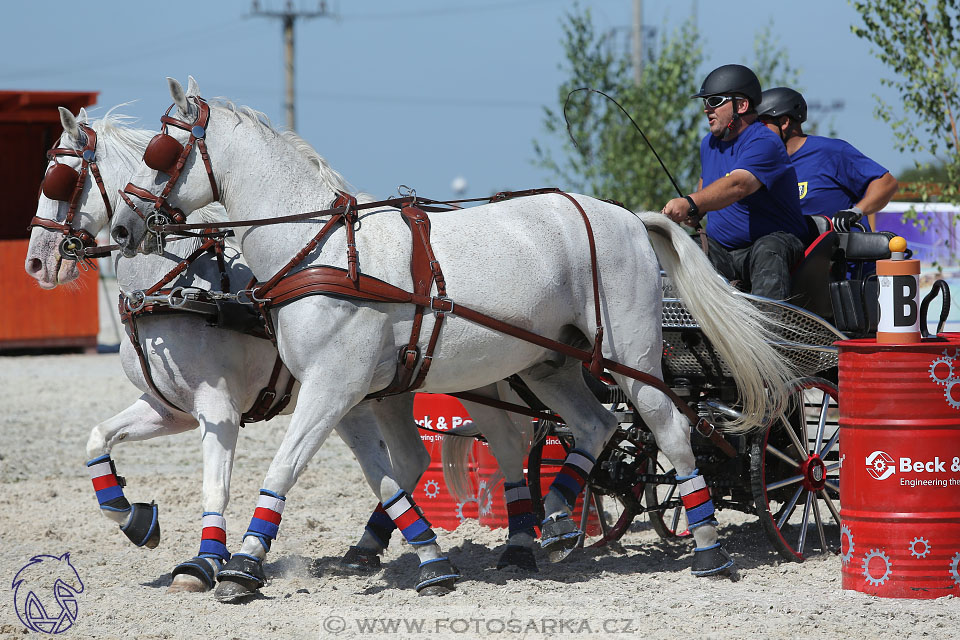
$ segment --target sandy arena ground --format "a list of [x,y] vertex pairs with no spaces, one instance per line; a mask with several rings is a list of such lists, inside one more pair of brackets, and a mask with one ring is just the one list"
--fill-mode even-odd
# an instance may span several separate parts
[[[465,576],[454,593],[439,599],[419,598],[414,590],[417,556],[395,536],[382,572],[372,577],[342,577],[333,571],[338,558],[358,537],[374,500],[347,448],[333,435],[288,498],[280,535],[265,566],[269,582],[258,599],[239,605],[219,605],[210,593],[165,595],[172,567],[195,554],[199,539],[201,461],[197,431],[149,442],[122,444],[113,450],[119,473],[127,478],[126,494],[131,502],[155,500],[160,506],[161,545],[153,550],[134,548],[112,523],[100,516],[85,466],[85,439],[94,425],[128,406],[140,394],[122,375],[117,354],[0,357],[0,387],[4,396],[0,424],[5,444],[0,453],[0,539],[3,545],[0,572],[6,594],[0,601],[0,636],[13,639],[32,635],[17,618],[11,581],[33,555],[67,553],[86,587],[78,599],[79,618],[61,638],[315,638],[627,637],[645,633],[654,638],[960,638],[960,599],[916,600],[881,599],[841,589],[841,558],[816,556],[802,564],[780,562],[752,516],[726,510],[719,514],[721,535],[739,565],[740,581],[693,578],[689,572],[693,544],[662,542],[644,521],[634,524],[619,551],[582,552],[555,566],[540,557],[541,572],[534,577],[494,568],[505,533],[469,522],[454,532],[441,532],[441,544]],[[230,548],[236,548],[250,517],[259,485],[288,421],[281,417],[269,423],[249,426],[241,432],[231,502],[226,514]]]

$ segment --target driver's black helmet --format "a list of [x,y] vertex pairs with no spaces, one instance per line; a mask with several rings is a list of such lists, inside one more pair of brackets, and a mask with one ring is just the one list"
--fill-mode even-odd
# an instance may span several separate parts
[[704,80],[699,92],[691,97],[696,98],[703,98],[718,95],[738,95],[746,97],[750,101],[751,107],[755,108],[760,104],[762,92],[761,85],[755,73],[746,66],[735,64],[728,64],[714,69]]
[[800,123],[805,122],[807,117],[807,105],[802,95],[795,90],[785,87],[777,87],[762,92],[762,100],[757,110],[759,115],[764,115],[772,117],[788,116]]

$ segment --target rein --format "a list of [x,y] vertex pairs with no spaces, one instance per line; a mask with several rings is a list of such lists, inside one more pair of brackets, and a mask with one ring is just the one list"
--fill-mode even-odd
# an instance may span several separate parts
[[[69,206],[64,223],[33,216],[27,230],[37,227],[61,233],[65,236],[57,248],[63,258],[75,260],[84,270],[97,269],[96,264],[91,258],[106,255],[117,246],[98,248],[95,237],[84,229],[73,227],[73,223],[88,175],[92,174],[105,204],[108,220],[112,215],[112,208],[96,160],[97,135],[94,129],[86,124],[82,123],[77,125],[87,139],[82,150],[59,147],[54,147],[47,151],[47,159],[54,162],[45,175],[40,192],[51,200],[66,202]],[[80,158],[82,167],[79,172],[67,165],[58,162],[58,157],[69,156]]]

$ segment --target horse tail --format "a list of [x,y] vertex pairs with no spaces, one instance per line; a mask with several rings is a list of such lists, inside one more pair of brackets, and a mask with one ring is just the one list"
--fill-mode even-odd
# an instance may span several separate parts
[[479,429],[470,423],[448,431],[443,436],[441,448],[441,460],[445,484],[455,499],[462,501],[475,498],[469,470],[469,461],[474,441],[474,437],[480,434]]
[[646,211],[638,215],[648,231],[649,238],[661,266],[676,288],[684,304],[731,372],[739,394],[742,415],[724,426],[727,431],[741,433],[762,427],[774,416],[784,411],[791,401],[789,382],[798,375],[791,363],[771,345],[780,339],[777,332],[780,323],[760,310],[741,295],[717,273],[703,252],[682,228],[661,214]]

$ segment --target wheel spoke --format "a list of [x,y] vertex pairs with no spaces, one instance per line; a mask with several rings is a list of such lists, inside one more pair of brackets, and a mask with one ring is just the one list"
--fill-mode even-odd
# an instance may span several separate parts
[[821,543],[821,548],[825,554],[827,551],[827,544],[818,503],[814,496],[813,505],[813,511],[818,532]]
[[815,451],[819,450],[822,443],[826,420],[828,412],[830,397],[825,391],[823,394],[820,410],[816,439]]
[[781,451],[777,448],[770,444],[766,444],[766,451],[770,453],[791,465],[798,468],[800,461],[796,460],[790,457],[785,453]]
[[[798,437],[789,421],[785,421],[785,430],[789,436],[793,444],[798,449],[798,455],[803,456],[802,460],[808,457],[808,445],[801,442]],[[804,437],[806,437],[805,418],[801,412],[801,420],[804,431]]]
[[839,512],[832,500],[828,494],[825,489],[821,489],[820,494],[834,519],[835,524],[839,525],[841,521]]
[[671,525],[670,530],[676,533],[678,528],[680,519],[682,514],[682,507],[676,507],[671,521]]
[[767,484],[767,492],[774,490],[793,484],[803,481],[803,476],[799,475],[796,475],[774,483]]
[[833,482],[827,481],[825,483],[825,487],[830,489],[835,492],[839,494],[840,490],[839,485]]
[[805,545],[807,529],[813,496],[813,492],[807,491],[799,535],[799,538],[797,552],[802,556]]
[[605,515],[603,504],[602,496],[595,492],[592,496],[592,500],[597,511],[599,523],[600,524],[602,537],[606,538],[610,530],[610,527],[607,522]]
[[782,530],[783,526],[792,514],[796,506],[796,504],[803,490],[802,486],[795,492],[777,523],[777,527]]
[[825,445],[821,448],[818,447],[819,455],[822,458],[824,458],[826,454],[833,450],[837,443],[839,439],[840,434],[839,427],[835,433]]

